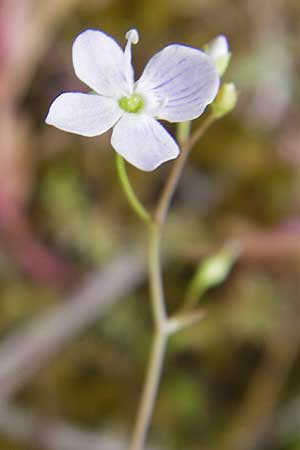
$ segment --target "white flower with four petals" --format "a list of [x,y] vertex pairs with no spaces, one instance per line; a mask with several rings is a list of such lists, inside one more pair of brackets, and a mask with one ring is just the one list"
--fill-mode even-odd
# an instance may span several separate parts
[[138,81],[134,82],[134,73],[131,61],[131,46],[139,41],[138,31],[134,30],[127,31],[126,37],[128,41],[124,52],[113,38],[98,30],[85,30],[75,40],[73,46],[73,65],[77,77],[91,88],[95,93],[79,93],[71,92],[61,94],[51,105],[45,122],[65,131],[89,137],[100,135],[113,127],[111,142],[114,149],[129,162],[141,170],[148,171],[153,170],[166,161],[176,158],[179,153],[179,147],[173,138],[158,121],[180,122],[192,120],[200,116],[208,104],[214,100],[219,88],[219,78],[215,63],[212,57],[197,49],[182,45],[173,44],[166,47],[151,58]]

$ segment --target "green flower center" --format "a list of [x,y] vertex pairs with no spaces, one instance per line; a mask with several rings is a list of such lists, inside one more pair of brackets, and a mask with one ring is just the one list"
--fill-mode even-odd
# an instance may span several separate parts
[[123,97],[119,99],[119,106],[125,111],[131,113],[136,113],[140,111],[141,111],[144,106],[144,100],[141,95],[135,93],[128,97]]

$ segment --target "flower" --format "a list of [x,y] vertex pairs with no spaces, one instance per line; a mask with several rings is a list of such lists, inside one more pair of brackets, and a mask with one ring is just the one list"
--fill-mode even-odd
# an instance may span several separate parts
[[212,57],[215,61],[219,75],[223,76],[229,64],[231,57],[231,53],[229,50],[229,46],[227,38],[223,35],[219,35],[214,39],[207,44],[204,48],[205,52]]
[[182,45],[173,44],[166,47],[152,57],[147,64],[139,80],[134,82],[134,72],[131,62],[131,46],[138,43],[139,37],[137,30],[133,29],[126,33],[127,44],[124,51],[113,38],[98,30],[87,30],[78,35],[73,44],[73,63],[76,76],[92,89],[94,93],[78,93],[72,92],[64,93],[57,97],[51,105],[45,122],[65,131],[89,137],[100,135],[113,127],[111,142],[113,148],[129,162],[141,170],[148,171],[153,170],[166,161],[176,158],[179,153],[178,145],[157,119],[172,122],[188,121],[200,117],[206,106],[214,100],[219,88],[219,77],[213,59],[200,50]]

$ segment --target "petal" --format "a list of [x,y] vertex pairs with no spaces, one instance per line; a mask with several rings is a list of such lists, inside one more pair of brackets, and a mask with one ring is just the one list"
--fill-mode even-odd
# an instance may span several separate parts
[[73,93],[64,93],[54,100],[50,108],[46,119],[46,123],[54,126],[62,130],[90,137],[102,134],[112,127],[123,114],[119,107],[117,102],[113,99],[91,94]]
[[115,150],[129,162],[138,168],[145,171],[149,171],[153,170],[166,161],[176,158],[179,153],[179,149],[176,143],[169,133],[153,118],[144,114],[125,114],[116,125],[113,130],[111,143]]
[[148,107],[148,112],[160,119],[164,119],[173,122],[180,122],[194,119],[200,116],[208,104],[212,102],[218,92],[219,84],[219,78],[215,64],[212,58],[201,51],[193,48],[181,45],[171,45],[166,47],[151,58],[136,86],[136,92],[144,96]]
[[[107,96],[119,97],[126,94],[130,94],[130,84],[128,84],[124,63],[124,53],[122,49],[114,39],[102,32],[97,30],[86,30],[80,34],[75,40],[73,46],[73,63],[75,72],[78,78],[99,94]],[[133,69],[131,75],[133,81]]]

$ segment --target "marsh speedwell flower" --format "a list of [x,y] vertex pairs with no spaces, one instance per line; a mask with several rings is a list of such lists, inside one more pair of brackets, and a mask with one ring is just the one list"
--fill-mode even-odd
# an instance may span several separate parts
[[182,45],[172,44],[161,50],[150,59],[138,81],[134,82],[134,72],[131,61],[131,46],[138,43],[139,38],[137,30],[131,29],[126,34],[127,44],[124,51],[113,38],[98,30],[85,30],[75,40],[73,46],[73,65],[77,77],[92,89],[94,93],[63,93],[53,101],[45,122],[66,131],[89,137],[100,135],[113,127],[111,142],[114,149],[129,162],[141,170],[151,171],[164,162],[176,158],[180,152],[178,146],[173,138],[158,121],[180,122],[192,120],[200,116],[207,105],[213,101],[219,89],[219,77],[215,63],[212,57],[197,49]]

